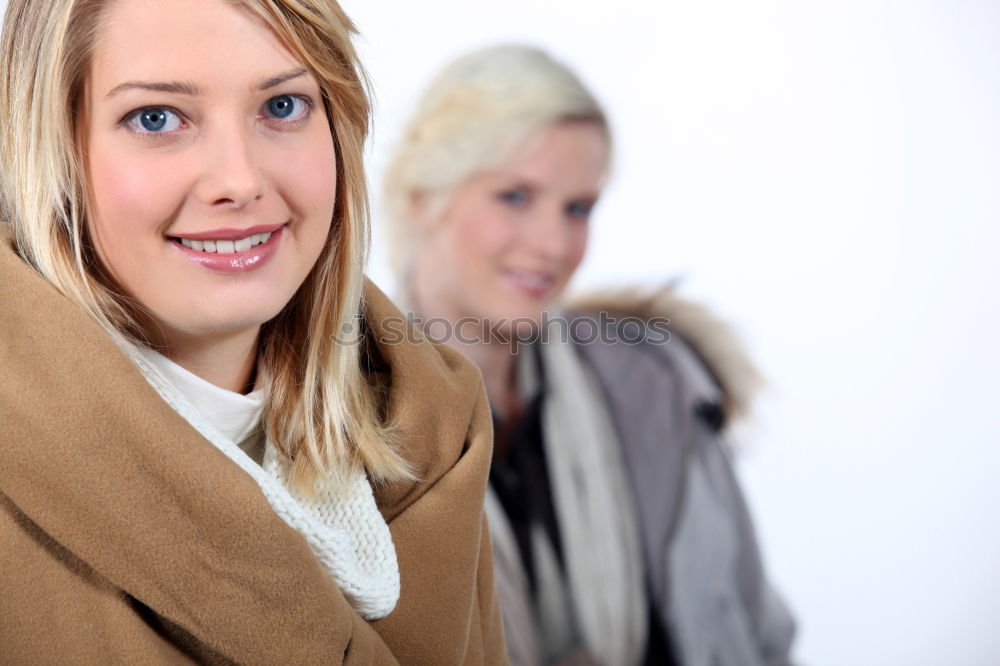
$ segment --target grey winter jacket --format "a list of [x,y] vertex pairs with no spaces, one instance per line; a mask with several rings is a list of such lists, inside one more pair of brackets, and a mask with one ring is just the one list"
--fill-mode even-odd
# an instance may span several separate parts
[[676,335],[664,344],[581,344],[578,349],[597,374],[617,426],[624,459],[635,495],[651,596],[667,625],[678,661],[686,666],[743,666],[787,664],[794,631],[792,617],[766,580],[750,517],[732,469],[723,435],[722,394],[696,354]]
[[[750,516],[733,472],[725,439],[727,421],[747,410],[750,398],[745,394],[756,375],[730,334],[698,307],[679,301],[669,292],[659,293],[653,312],[679,315],[676,328],[671,322],[669,339],[648,328],[652,313],[625,298],[591,299],[586,311],[573,314],[576,320],[595,317],[592,312],[614,310],[625,316],[639,315],[648,335],[629,337],[629,341],[575,341],[577,350],[601,385],[621,442],[623,461],[634,493],[650,598],[667,628],[676,661],[685,666],[776,666],[790,664],[795,625],[786,607],[767,581]],[[495,573],[512,663],[518,664],[519,656],[536,653],[531,603],[516,552],[495,551]]]

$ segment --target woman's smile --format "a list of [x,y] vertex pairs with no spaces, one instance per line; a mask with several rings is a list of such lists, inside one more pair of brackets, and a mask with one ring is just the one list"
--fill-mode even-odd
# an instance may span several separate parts
[[240,230],[236,229],[222,229],[190,234],[182,234],[168,239],[187,260],[205,269],[220,273],[236,273],[255,270],[261,267],[278,252],[285,225],[261,225]]
[[551,295],[552,290],[556,286],[558,274],[554,272],[524,271],[505,269],[501,271],[505,279],[516,289],[534,298],[542,300]]

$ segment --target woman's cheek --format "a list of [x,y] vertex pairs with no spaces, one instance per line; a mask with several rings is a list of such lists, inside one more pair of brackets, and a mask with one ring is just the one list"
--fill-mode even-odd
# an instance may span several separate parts
[[463,240],[466,248],[476,248],[484,255],[500,251],[510,244],[515,235],[516,229],[508,212],[497,206],[487,203],[471,213],[468,224],[464,225]]
[[292,142],[275,144],[266,152],[261,163],[269,181],[284,191],[286,201],[300,213],[332,220],[336,197],[336,153],[332,137],[325,124],[318,124]]
[[574,268],[579,265],[585,255],[589,239],[589,226],[586,224],[581,224],[574,232],[573,243]]
[[186,196],[180,183],[185,170],[183,160],[160,160],[131,156],[126,154],[96,156],[91,163],[91,173],[95,200],[100,203],[97,214],[106,225],[133,229],[164,226],[179,210]]

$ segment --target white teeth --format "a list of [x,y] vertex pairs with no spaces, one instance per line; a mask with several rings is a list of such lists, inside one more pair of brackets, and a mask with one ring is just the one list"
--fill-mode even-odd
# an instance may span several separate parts
[[258,234],[252,234],[242,239],[236,240],[207,240],[203,241],[184,238],[178,239],[184,246],[197,251],[201,251],[209,253],[230,254],[240,252],[245,252],[258,245],[265,243],[270,239],[272,232]]
[[544,289],[549,287],[553,281],[548,277],[541,277],[536,275],[523,273],[511,273],[512,276],[518,281],[533,289]]

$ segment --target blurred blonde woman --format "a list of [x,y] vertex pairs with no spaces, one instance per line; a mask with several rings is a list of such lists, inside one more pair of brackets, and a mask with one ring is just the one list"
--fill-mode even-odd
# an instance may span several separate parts
[[334,0],[9,0],[0,41],[0,278],[2,303],[0,477],[0,661],[7,663],[275,664],[506,663],[482,508],[490,455],[490,417],[477,370],[454,352],[422,342],[385,343],[384,328],[400,314],[362,275],[370,233],[361,153],[370,120],[365,81],[350,39],[355,29]]
[[392,255],[408,306],[429,336],[442,338],[476,362],[482,372],[493,412],[496,437],[487,506],[493,540],[498,591],[512,663],[751,665],[788,663],[794,623],[765,578],[747,511],[727,456],[728,425],[746,414],[759,376],[729,331],[698,306],[682,301],[671,291],[605,293],[574,304],[563,301],[565,287],[585,254],[591,212],[604,187],[611,159],[611,131],[602,107],[573,73],[539,49],[499,45],[454,60],[429,84],[402,136],[386,175]]

